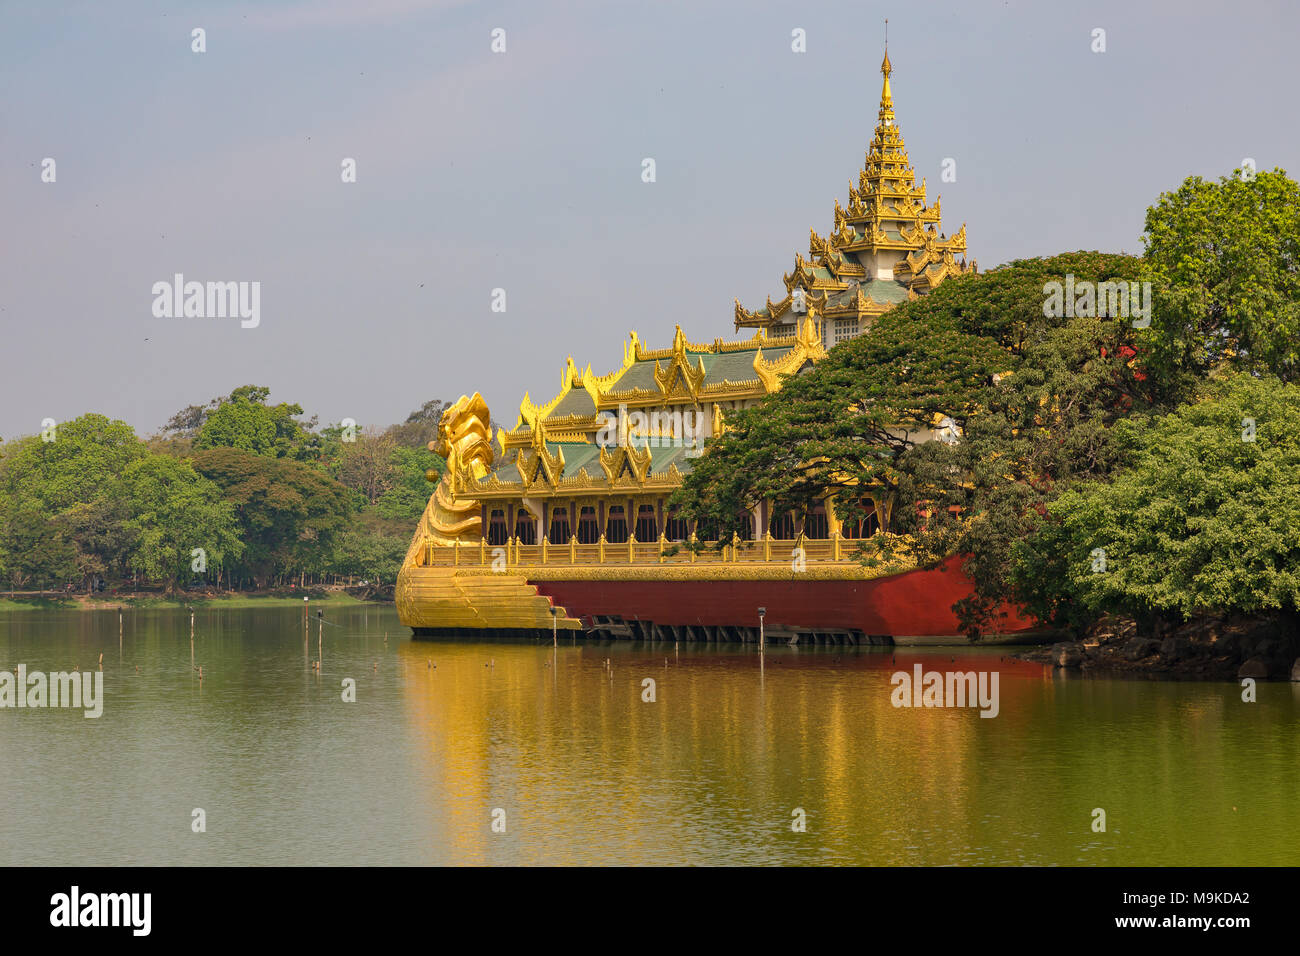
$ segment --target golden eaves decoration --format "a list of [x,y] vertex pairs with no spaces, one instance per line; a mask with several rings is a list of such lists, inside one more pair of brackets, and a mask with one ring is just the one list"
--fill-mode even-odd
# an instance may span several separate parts
[[650,447],[638,448],[628,445],[601,448],[599,462],[608,482],[612,483],[626,474],[630,474],[637,484],[644,483],[648,475],[652,459]]
[[519,452],[516,466],[521,476],[523,485],[530,486],[542,478],[552,487],[559,483],[564,470],[565,462],[562,447],[552,454],[546,443],[546,429],[540,422],[535,422],[532,431],[532,439],[530,447]]
[[693,400],[698,397],[700,387],[707,373],[701,356],[696,366],[692,366],[687,353],[687,342],[679,324],[675,332],[671,356],[666,366],[661,366],[657,358],[654,363],[654,377],[661,394],[667,398],[673,395],[675,386],[678,394],[684,397],[688,396]]
[[816,362],[827,355],[817,330],[815,310],[810,309],[799,325],[795,347],[779,358],[769,361],[763,356],[761,348],[755,355],[753,366],[766,391],[773,392],[779,389],[781,378],[795,373],[809,361]]

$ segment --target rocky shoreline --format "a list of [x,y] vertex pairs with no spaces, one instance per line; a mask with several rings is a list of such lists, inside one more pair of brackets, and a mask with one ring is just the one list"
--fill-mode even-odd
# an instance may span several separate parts
[[1109,616],[1089,627],[1082,639],[1038,647],[1016,655],[1019,659],[1101,674],[1125,674],[1207,680],[1230,680],[1246,678],[1300,681],[1300,616],[1275,614],[1255,617],[1199,617],[1174,627],[1159,627],[1144,632],[1133,619]]

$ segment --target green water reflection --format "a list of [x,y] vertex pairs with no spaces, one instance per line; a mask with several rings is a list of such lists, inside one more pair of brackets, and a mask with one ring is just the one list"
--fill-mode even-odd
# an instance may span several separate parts
[[[771,647],[762,659],[753,649],[626,645],[413,642],[390,608],[331,610],[317,675],[317,625],[295,610],[199,610],[192,659],[187,612],[127,612],[119,650],[117,612],[23,612],[0,616],[0,667],[51,671],[94,668],[104,652],[105,713],[94,721],[73,710],[0,710],[0,863],[85,864],[810,864],[1295,864],[1300,862],[1300,685],[1260,684],[1257,703],[1244,704],[1236,684],[1083,679],[1004,660],[998,651]],[[975,709],[893,708],[889,676],[919,660],[928,668],[977,667],[1000,673],[1000,713],[982,720]],[[1106,811],[1107,833],[1092,832],[1093,808]],[[206,833],[190,830],[195,807],[206,811]],[[342,701],[343,679],[356,681],[356,703]],[[806,814],[807,831],[792,832],[795,807]],[[642,702],[644,679],[655,680],[655,702]],[[490,829],[497,808],[504,811],[505,833]]]

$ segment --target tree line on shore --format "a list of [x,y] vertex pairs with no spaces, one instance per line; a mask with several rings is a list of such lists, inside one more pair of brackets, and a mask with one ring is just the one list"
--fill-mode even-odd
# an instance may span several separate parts
[[91,413],[0,444],[0,578],[10,591],[111,588],[172,590],[196,584],[224,590],[345,582],[393,583],[431,489],[425,474],[443,472],[446,462],[427,448],[447,403],[434,398],[398,424],[383,428],[337,424],[321,427],[295,403],[268,403],[268,388],[250,385],[176,413],[157,434],[142,439],[127,423]]
[[[955,608],[972,637],[996,628],[1002,606],[1017,605],[1058,628],[1079,633],[1113,613],[1158,631],[1202,615],[1283,615],[1294,622],[1300,602],[1300,187],[1283,172],[1238,171],[1215,182],[1192,177],[1147,209],[1142,257],[1084,252],[1015,261],[983,274],[949,278],[928,295],[884,313],[868,333],[834,347],[827,358],[751,408],[728,417],[729,430],[698,461],[673,503],[730,539],[757,501],[768,500],[801,523],[828,494],[844,521],[862,520],[876,497],[893,502],[885,535],[860,554],[869,564],[894,547],[909,549],[924,566],[961,553],[976,590]],[[1139,315],[1096,292],[1107,283],[1150,283],[1152,309]],[[941,420],[953,440],[919,441]],[[1060,308],[1062,287],[1079,292],[1066,309]]]

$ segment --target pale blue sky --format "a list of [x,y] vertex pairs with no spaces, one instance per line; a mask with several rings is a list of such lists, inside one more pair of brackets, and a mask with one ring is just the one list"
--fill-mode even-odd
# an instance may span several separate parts
[[[967,222],[970,253],[985,268],[1019,257],[1082,249],[1139,252],[1144,208],[1191,173],[1217,178],[1247,158],[1296,173],[1297,9],[1288,3],[1164,3],[566,2],[472,3],[447,0],[319,0],[315,2],[0,2],[0,15],[0,435],[11,437],[92,410],[126,420],[147,435],[178,409],[253,382],[329,421],[396,422],[427,399],[482,391],[497,419],[513,423],[524,390],[540,401],[555,394],[566,354],[602,374],[618,365],[629,329],[653,345],[667,345],[678,322],[693,341],[733,336],[732,297],[752,307],[777,296],[810,227],[829,232],[833,203],[856,177],[876,119],[884,17],[889,15],[895,108],[916,172],[942,197],[946,231]],[[190,279],[261,281],[261,326],[242,330],[237,319],[155,319],[150,286],[178,271]],[[340,182],[342,158],[358,160],[358,183]],[[207,53],[190,52],[191,28],[207,30]],[[492,288],[506,288],[508,312],[489,311]],[[492,28],[506,29],[507,53],[490,53]],[[1090,52],[1092,28],[1107,30],[1107,53]],[[40,182],[42,158],[57,160],[57,183]],[[641,182],[642,158],[656,158],[658,182]],[[957,160],[957,182],[939,182],[944,157]],[[806,30],[808,53],[790,52],[793,28]]]

